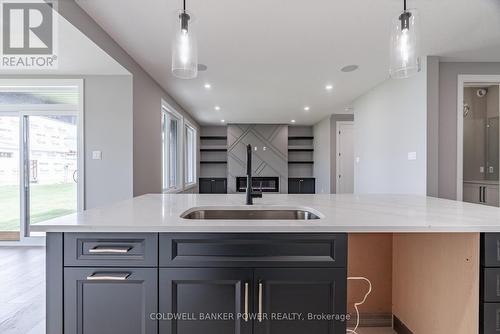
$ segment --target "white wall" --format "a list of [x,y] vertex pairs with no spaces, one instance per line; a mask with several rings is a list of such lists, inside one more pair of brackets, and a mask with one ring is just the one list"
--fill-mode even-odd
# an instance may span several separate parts
[[[419,74],[409,79],[399,80],[389,79],[354,101],[355,137],[355,157],[359,157],[359,162],[355,163],[355,193],[391,193],[426,194],[427,152],[426,144],[427,136],[427,102],[425,61],[423,69]],[[417,160],[408,161],[408,152],[416,152]]]
[[313,131],[314,135],[314,176],[316,180],[316,193],[330,193],[331,160],[330,158],[331,150],[331,136],[332,134],[330,116],[314,125]]
[[[86,209],[126,199],[133,197],[133,130],[132,83],[132,75],[124,76],[84,76],[85,148],[85,199]],[[102,151],[102,160],[92,160],[92,153],[95,149]]]

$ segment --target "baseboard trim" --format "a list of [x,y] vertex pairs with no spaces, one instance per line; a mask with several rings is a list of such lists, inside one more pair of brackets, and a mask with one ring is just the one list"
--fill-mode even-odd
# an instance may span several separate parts
[[[360,327],[392,327],[392,317],[393,317],[391,313],[361,313],[360,316]],[[357,320],[355,314],[351,314],[351,318],[348,322],[348,326],[354,326]]]
[[393,329],[399,334],[414,334],[403,322],[394,315],[393,318]]

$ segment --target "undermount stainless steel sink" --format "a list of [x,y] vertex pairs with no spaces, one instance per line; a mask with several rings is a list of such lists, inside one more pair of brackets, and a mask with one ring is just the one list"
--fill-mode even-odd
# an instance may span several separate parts
[[200,208],[198,209],[194,208],[182,213],[181,218],[196,220],[311,220],[320,219],[319,215],[304,209],[218,209]]

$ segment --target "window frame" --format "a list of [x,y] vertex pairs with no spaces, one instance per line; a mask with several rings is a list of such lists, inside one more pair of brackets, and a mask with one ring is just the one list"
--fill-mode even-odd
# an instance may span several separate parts
[[[198,158],[197,152],[198,130],[196,126],[195,126],[171,105],[162,99],[161,108],[161,122],[162,144],[162,193],[178,193],[194,187],[198,184],[197,180]],[[176,159],[176,182],[175,186],[168,186],[167,180],[171,177],[169,169],[169,163],[167,159],[170,155],[170,146],[166,140],[165,127],[165,122],[172,119],[177,120],[177,143],[176,148],[177,152]],[[186,128],[188,127],[194,131],[193,155],[194,167],[194,182],[186,183],[187,167]]]
[[[184,174],[184,190],[197,186],[197,129],[192,123],[185,119],[184,122],[184,126],[183,130],[184,134],[184,168],[183,166]],[[187,177],[188,179],[188,168],[189,170],[188,162],[188,157],[189,153],[188,146],[188,130],[192,130],[193,134],[192,151],[191,156],[193,163],[193,182],[188,182]]]

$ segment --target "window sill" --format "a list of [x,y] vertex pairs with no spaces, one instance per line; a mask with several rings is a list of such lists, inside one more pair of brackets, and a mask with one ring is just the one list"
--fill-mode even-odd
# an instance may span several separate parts
[[163,190],[163,194],[173,194],[178,193],[183,191],[183,189],[179,188],[174,188],[172,189],[165,189]]
[[189,184],[186,184],[184,187],[184,191],[187,190],[194,188],[197,186],[197,183],[193,183]]
[[181,193],[181,192],[189,190],[196,187],[199,184],[195,183],[185,185],[183,188],[177,188],[165,190],[163,190],[164,195],[165,194],[170,194]]

